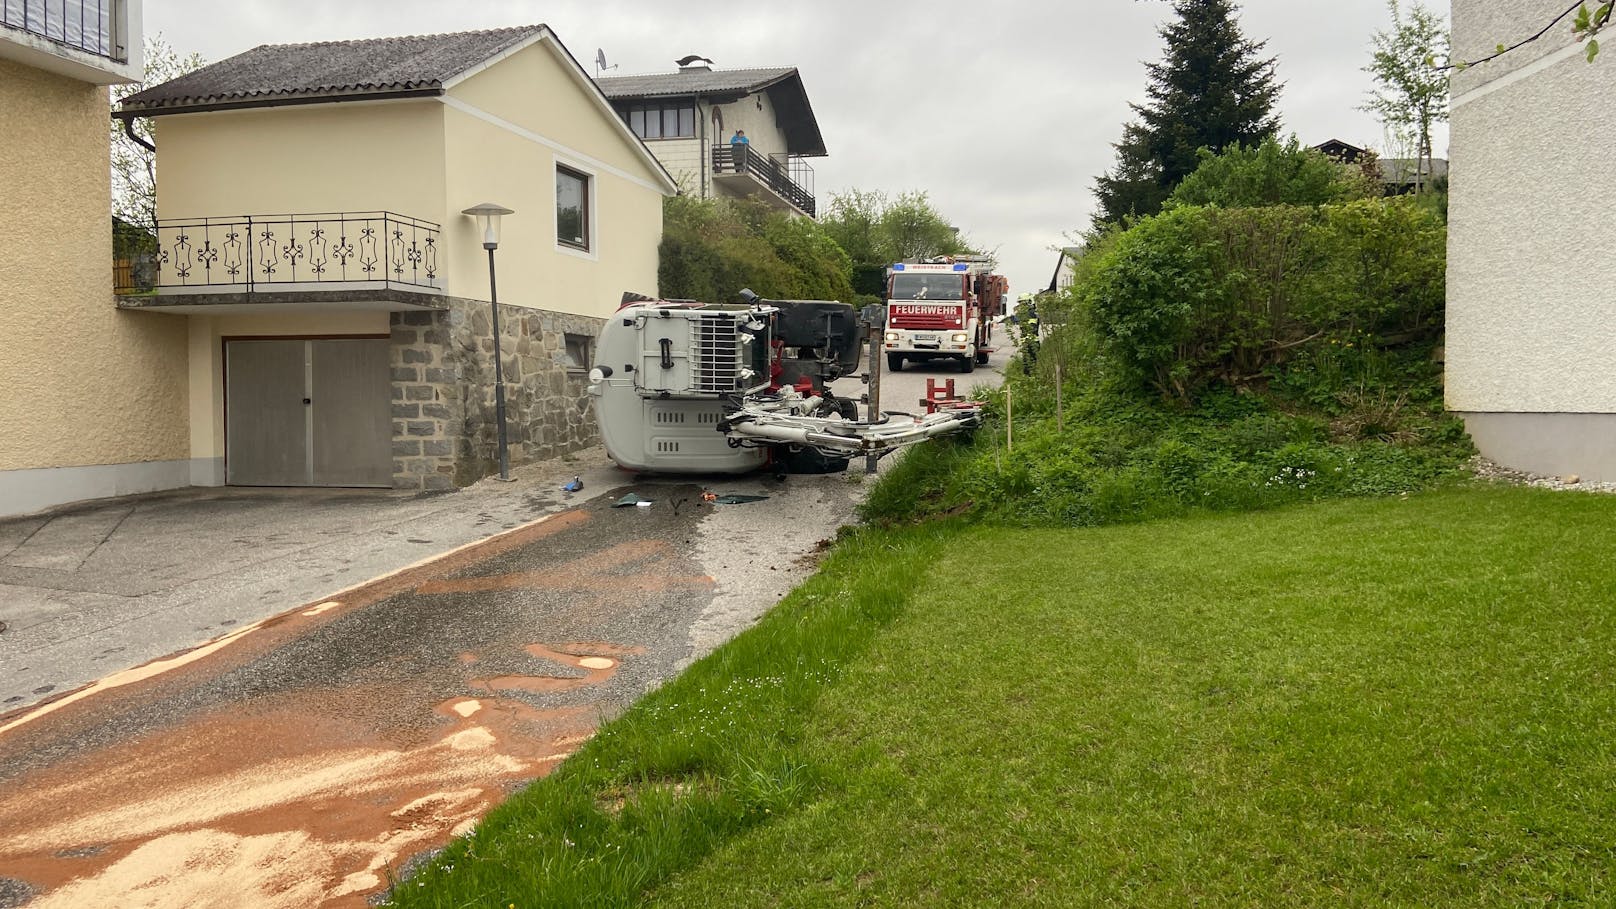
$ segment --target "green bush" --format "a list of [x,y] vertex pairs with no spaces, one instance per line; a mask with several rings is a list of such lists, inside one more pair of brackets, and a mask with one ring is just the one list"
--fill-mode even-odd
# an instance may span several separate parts
[[852,264],[840,247],[812,219],[794,218],[755,202],[674,196],[664,201],[664,232],[660,247],[659,284],[664,298],[722,302],[733,300],[740,289],[749,288],[765,298],[852,300]]
[[1293,135],[1284,145],[1271,137],[1256,147],[1233,147],[1218,155],[1202,148],[1200,165],[1171,194],[1163,208],[1171,208],[1184,205],[1234,207],[1285,205],[1314,206],[1380,196],[1382,188],[1358,167],[1337,162],[1314,149],[1303,147]]
[[1373,347],[1433,340],[1440,331],[1444,291],[1445,229],[1439,218],[1408,200],[1359,200],[1339,205],[1232,208],[1182,206],[1143,221],[1112,239],[1088,267],[1088,279],[1077,288],[1070,320],[1136,381],[1167,398],[1187,403],[1209,387],[1266,383],[1311,345]]

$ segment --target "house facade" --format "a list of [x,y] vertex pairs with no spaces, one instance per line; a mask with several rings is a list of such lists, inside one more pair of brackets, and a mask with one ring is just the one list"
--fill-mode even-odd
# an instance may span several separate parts
[[[687,193],[708,197],[752,198],[777,208],[810,217],[817,216],[813,171],[805,159],[826,155],[825,145],[799,73],[794,67],[716,70],[706,58],[686,57],[677,72],[602,78],[597,82],[629,129],[641,138]],[[749,139],[744,146],[731,142],[738,131]]]
[[[1531,43],[1455,74],[1452,82],[1446,352],[1446,396],[1449,409],[1461,415],[1482,454],[1507,466],[1539,473],[1602,481],[1616,480],[1616,322],[1613,318],[1616,260],[1606,253],[1603,236],[1616,195],[1607,178],[1609,150],[1616,137],[1616,114],[1607,102],[1616,88],[1616,63],[1603,54],[1591,64],[1565,21]],[[1533,34],[1565,10],[1560,0],[1454,0],[1452,14],[1454,58],[1475,61]]]
[[150,322],[118,311],[113,302],[109,161],[108,86],[142,78],[140,0],[0,0],[0,135],[6,137],[0,207],[0,329],[7,341],[0,365],[0,515],[19,514],[67,501],[183,485],[188,475],[183,325]]
[[625,291],[656,294],[662,199],[677,187],[548,27],[539,25],[459,34],[259,47],[125,99],[118,117],[152,117],[158,150],[157,247],[154,287],[120,299],[123,313],[182,332],[191,485],[375,486],[429,490],[464,485],[492,472],[496,464],[490,258],[468,209],[488,201],[506,208],[495,255],[511,455],[513,463],[574,451],[598,439],[584,390],[594,337]]

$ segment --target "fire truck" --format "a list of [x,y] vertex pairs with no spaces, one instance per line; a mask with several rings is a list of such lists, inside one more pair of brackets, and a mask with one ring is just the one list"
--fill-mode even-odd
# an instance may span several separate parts
[[887,322],[883,341],[889,370],[900,371],[905,361],[956,360],[962,372],[972,372],[976,366],[988,363],[994,318],[1003,314],[1009,286],[1004,276],[992,274],[993,261],[985,256],[958,256],[915,263],[895,263],[887,269]]
[[864,402],[834,394],[829,383],[857,373],[880,315],[879,306],[864,314],[839,301],[765,300],[744,289],[737,304],[712,305],[688,300],[662,300],[630,294],[601,330],[588,386],[608,454],[622,468],[660,473],[743,473],[769,465],[782,472],[838,472],[856,455],[874,459],[930,437],[973,429],[980,420],[979,402],[952,401],[923,415],[880,411],[874,399]]

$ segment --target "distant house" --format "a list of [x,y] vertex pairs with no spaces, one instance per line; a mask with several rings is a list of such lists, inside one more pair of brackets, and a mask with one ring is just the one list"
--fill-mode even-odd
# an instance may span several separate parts
[[[677,72],[603,78],[596,81],[622,119],[690,193],[706,196],[753,197],[773,206],[812,217],[817,214],[813,170],[804,159],[828,154],[799,72],[793,67],[715,70],[706,58],[686,57]],[[731,140],[738,129],[750,140],[745,146],[732,145]]]
[[140,81],[144,72],[139,0],[3,0],[0,4],[0,172],[5,176],[0,202],[0,331],[5,337],[0,380],[0,516],[24,513],[70,501],[184,485],[190,475],[186,438],[185,329],[181,323],[160,324],[117,310],[113,302],[114,247],[110,213],[108,85]]
[[1078,246],[1061,248],[1059,258],[1049,286],[1044,292],[1052,294],[1065,290],[1073,284],[1074,280],[1073,269],[1084,251],[1084,247]]
[[[1608,103],[1616,86],[1616,66],[1603,54],[1591,65],[1565,22],[1534,42],[1453,75],[1450,146],[1455,179],[1451,188],[1446,323],[1446,394],[1448,407],[1462,416],[1482,454],[1511,467],[1552,475],[1575,474],[1586,480],[1616,481],[1616,270],[1606,239],[1616,194],[1608,176],[1611,147],[1616,144],[1616,117]],[[1475,60],[1531,35],[1566,8],[1561,0],[1454,0],[1452,12],[1454,59]]]
[[[1418,186],[1428,186],[1434,181],[1447,178],[1448,164],[1447,159],[1433,158],[1429,162],[1413,158],[1377,158],[1375,163],[1386,195],[1400,195],[1414,192]],[[1350,144],[1338,139],[1332,139],[1312,147],[1328,156],[1344,163],[1357,164],[1369,153],[1367,149]]]
[[179,356],[188,384],[191,481],[195,485],[350,486],[443,489],[475,480],[493,470],[495,439],[489,254],[467,209],[488,201],[509,208],[495,255],[513,462],[575,451],[598,438],[584,392],[594,336],[626,291],[656,293],[662,198],[678,191],[672,178],[620,118],[550,28],[532,26],[453,34],[259,47],[126,98],[116,116],[153,118],[159,164],[155,293],[122,298],[126,315],[177,328],[188,341]]

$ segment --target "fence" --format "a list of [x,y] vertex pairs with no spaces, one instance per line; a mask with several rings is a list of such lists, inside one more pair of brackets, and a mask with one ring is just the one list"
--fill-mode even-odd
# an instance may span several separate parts
[[162,220],[157,224],[156,289],[207,288],[224,292],[261,290],[268,286],[378,282],[441,288],[439,253],[439,224],[386,212],[363,212]]

